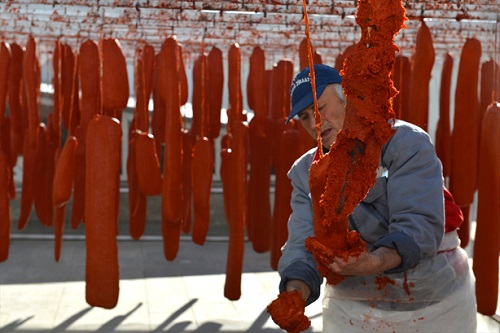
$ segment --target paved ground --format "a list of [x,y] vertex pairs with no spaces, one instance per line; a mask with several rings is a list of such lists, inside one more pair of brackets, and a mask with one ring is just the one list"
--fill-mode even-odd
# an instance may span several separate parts
[[[76,235],[68,234],[63,243],[61,259],[56,264],[53,254],[53,241],[49,235],[30,238],[28,233],[15,234],[11,244],[9,260],[0,264],[0,333],[102,333],[117,332],[130,333],[191,332],[204,333],[227,332],[282,332],[272,321],[264,309],[277,295],[278,274],[269,267],[269,254],[256,254],[248,242],[246,246],[242,282],[242,295],[239,301],[229,301],[223,296],[227,242],[222,238],[213,237],[203,246],[194,245],[189,239],[183,239],[177,258],[171,262],[164,260],[162,242],[152,237],[139,241],[119,240],[120,282],[120,294],[117,307],[110,310],[90,307],[85,300],[85,243]],[[321,305],[319,301],[307,308],[307,314],[312,321],[312,325],[308,332],[321,332]],[[491,318],[478,315],[479,321],[478,332],[500,332],[500,325]]]
[[[14,332],[31,333],[51,332],[94,333],[123,332],[131,333],[154,332],[197,332],[201,333],[222,332],[281,332],[265,311],[267,304],[277,296],[278,274],[270,269],[268,254],[256,254],[247,243],[244,261],[244,273],[242,277],[242,297],[237,301],[230,301],[223,297],[227,241],[209,241],[202,247],[187,240],[183,241],[177,258],[171,262],[164,260],[162,243],[158,241],[119,241],[120,278],[120,294],[118,304],[113,310],[90,307],[85,300],[85,242],[80,240],[64,240],[60,262],[56,263],[53,256],[53,240],[12,240],[9,259],[0,265],[0,333]],[[321,304],[318,302],[307,310],[313,322],[311,332],[321,332]]]

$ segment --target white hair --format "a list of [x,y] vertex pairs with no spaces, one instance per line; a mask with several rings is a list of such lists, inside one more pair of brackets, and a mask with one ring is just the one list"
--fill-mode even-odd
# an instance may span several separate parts
[[335,92],[337,96],[341,101],[345,103],[346,102],[346,98],[344,92],[343,93],[343,88],[341,84],[336,84],[336,83],[332,85],[334,86]]

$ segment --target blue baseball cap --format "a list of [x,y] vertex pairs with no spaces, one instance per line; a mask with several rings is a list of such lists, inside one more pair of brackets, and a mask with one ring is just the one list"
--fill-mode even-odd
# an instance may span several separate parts
[[[314,103],[312,88],[309,75],[310,71],[309,66],[297,74],[293,80],[290,88],[290,92],[292,108],[286,122],[288,122],[302,110]],[[314,69],[316,89],[316,97],[319,98],[328,84],[339,84],[342,82],[342,78],[337,70],[329,66],[321,64],[315,64]]]

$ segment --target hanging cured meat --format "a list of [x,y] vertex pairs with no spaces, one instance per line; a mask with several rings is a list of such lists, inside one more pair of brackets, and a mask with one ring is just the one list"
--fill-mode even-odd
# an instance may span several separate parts
[[208,55],[208,67],[207,65],[208,85],[210,88],[208,91],[208,117],[207,121],[208,131],[207,136],[212,139],[219,137],[220,132],[222,100],[223,93],[224,75],[222,53],[220,49],[213,47]]
[[162,204],[162,231],[164,242],[164,253],[167,260],[173,260],[177,254],[180,238],[181,220],[183,212],[182,198],[180,194],[182,190],[182,158],[181,123],[179,83],[179,74],[178,70],[179,60],[178,44],[175,36],[171,36],[164,41],[158,60],[158,75],[157,80],[159,96],[161,101],[165,107],[164,144]]
[[227,260],[226,267],[226,274],[224,290],[224,296],[230,300],[238,300],[241,295],[241,278],[243,265],[244,247],[244,235],[246,212],[247,160],[248,128],[246,124],[240,121],[233,122],[232,133],[232,139],[230,143],[231,151],[231,157],[229,165],[229,172],[223,180],[230,183],[230,189],[228,205],[230,206],[228,222],[229,224],[229,239]]
[[78,143],[76,154],[73,199],[71,211],[71,224],[72,228],[76,228],[84,219],[85,183],[85,164],[86,136],[88,124],[100,109],[101,102],[100,95],[100,57],[97,43],[89,39],[80,46],[79,52],[78,71],[81,93],[80,107],[81,105],[80,122],[74,133]]
[[[468,39],[463,46],[462,53],[460,59],[459,69],[455,94],[455,107],[453,129],[451,147],[451,162],[449,182],[450,186],[450,191],[453,195],[456,202],[463,210],[467,208],[473,201],[477,185],[477,175],[478,153],[477,134],[478,90],[479,68],[481,53],[481,43],[476,39]],[[462,247],[467,246],[470,237],[469,224],[469,215],[464,211],[464,220],[458,232],[460,237]]]
[[22,82],[22,74],[24,51],[22,47],[15,43],[10,44],[11,54],[11,59],[8,74],[8,103],[11,125],[11,140],[12,148],[11,163],[15,163],[18,156],[22,154],[24,138],[24,131],[27,126],[27,120],[24,116],[23,108],[21,105],[21,99],[22,95],[21,90]]
[[272,219],[270,197],[271,177],[273,146],[274,123],[269,117],[263,116],[254,116],[249,123],[250,173],[249,172],[248,191],[247,230],[248,236],[252,244],[254,250],[258,253],[269,251],[271,244],[271,231]]
[[206,58],[205,60],[202,59],[207,56],[203,54],[195,60],[193,67],[193,84],[192,107],[192,121],[190,131],[194,138],[198,138],[201,134],[202,130],[201,126],[202,120],[201,120],[203,111],[206,107],[207,100],[201,97],[204,93],[202,90],[205,85],[202,81],[206,79],[206,75],[202,74],[202,66],[207,66],[202,65],[202,61],[206,62]]
[[407,56],[397,55],[394,65],[393,74],[390,76],[394,83],[394,87],[399,91],[397,95],[393,98],[393,108],[397,119],[408,120],[408,115],[410,111],[410,100],[409,96],[410,92],[411,76],[411,65],[410,60]]
[[303,38],[305,39],[302,39],[299,45],[299,70],[303,70],[305,68],[309,66],[308,50],[308,46],[309,47],[307,38]]
[[275,185],[275,196],[273,209],[271,249],[271,267],[276,270],[281,256],[281,249],[287,239],[288,235],[287,223],[290,215],[292,212],[290,204],[291,196],[293,188],[290,181],[286,175],[294,162],[300,155],[296,143],[299,139],[299,134],[298,130],[294,129],[293,125],[288,128],[281,126],[281,132],[275,132],[274,143],[274,153]]
[[287,173],[294,161],[300,156],[299,147],[296,143],[299,141],[300,136],[299,131],[294,128],[294,120],[286,124],[285,122],[290,110],[290,103],[289,88],[292,82],[293,70],[293,64],[288,60],[281,60],[277,65],[273,71],[273,99],[271,105],[278,111],[274,111],[273,158],[273,166],[275,170],[275,192],[272,221],[271,234],[271,267],[276,270],[281,253],[281,248],[285,243],[287,236],[287,222],[291,212],[290,202],[292,190],[291,184],[287,176]]
[[160,155],[161,151],[161,146],[164,142],[165,136],[165,107],[164,103],[160,97],[159,62],[163,53],[159,52],[156,57],[157,70],[153,71],[152,91],[153,101],[153,111],[151,119],[151,128],[153,136],[156,138],[157,148],[157,154]]
[[[136,141],[139,133],[135,130],[131,130],[129,134],[127,166],[128,197],[129,219],[129,233],[132,238],[136,240],[141,238],[145,229],[147,209],[147,199],[145,194],[140,191],[138,178],[137,165],[137,146]],[[132,128],[135,128],[134,123]],[[162,183],[160,180],[160,187]]]
[[10,45],[5,42],[0,42],[0,73],[2,73],[0,76],[0,126],[4,124],[6,101],[8,93],[8,84],[9,74],[8,76],[10,66],[11,58],[11,52]]
[[230,128],[232,127],[234,122],[238,122],[243,120],[242,89],[241,91],[241,52],[240,47],[238,43],[235,43],[230,46],[228,53],[228,96],[230,107],[228,110],[228,121]]
[[162,48],[158,64],[159,74],[158,80],[160,97],[162,102],[165,106],[165,136],[164,140],[165,146],[164,156],[162,206],[162,218],[165,222],[174,223],[178,223],[181,218],[181,207],[179,194],[181,190],[181,183],[180,178],[182,165],[181,162],[182,153],[181,132],[181,120],[179,96],[178,61],[177,41],[175,37],[170,37],[165,40]]
[[428,121],[429,97],[429,83],[435,59],[435,55],[431,33],[428,27],[422,19],[421,25],[418,31],[416,39],[415,53],[412,59],[412,70],[410,88],[410,111],[407,118],[408,121],[418,126],[427,131]]
[[155,138],[150,134],[144,132],[136,131],[136,160],[135,160],[137,171],[138,185],[141,192],[148,196],[152,196],[161,194],[162,188],[162,179],[158,157],[156,153],[156,149]]
[[478,205],[474,246],[473,269],[476,279],[476,292],[478,312],[484,315],[491,316],[495,314],[497,308],[498,294],[499,264],[498,258],[500,239],[500,204],[500,103],[494,102],[488,106],[483,117],[479,153],[478,194]]
[[186,129],[182,129],[182,151],[183,149],[182,158],[182,200],[183,204],[182,227],[182,231],[185,233],[189,233],[191,228],[192,216],[192,151],[193,141],[192,134]]
[[[5,114],[7,95],[8,96],[9,71],[12,60],[11,50],[9,44],[5,42],[1,42],[0,45],[0,123],[0,154],[4,154],[5,161],[1,161],[8,167],[2,166],[1,172],[4,172],[7,181],[2,189],[0,195],[1,201],[4,194],[9,199],[15,197],[15,186],[12,178],[13,172],[13,167],[15,166],[17,158],[17,154],[13,152],[11,136],[11,116],[7,117]],[[10,224],[10,208],[8,199],[2,209],[9,224]],[[5,219],[3,223],[7,223]]]
[[66,206],[70,199],[72,193],[75,175],[76,152],[77,150],[78,142],[75,136],[70,135],[67,139],[57,162],[53,183],[53,204],[56,210],[55,230],[55,260],[59,261],[61,250],[62,238],[64,227]]
[[272,159],[273,131],[274,123],[268,115],[268,97],[266,87],[265,55],[263,50],[257,46],[253,50],[250,60],[250,69],[247,84],[248,105],[254,110],[254,115],[249,124],[249,145],[250,152],[249,156],[250,170],[248,184],[247,231],[248,237],[252,244],[254,250],[259,253],[270,250],[271,232],[271,214],[270,195]]
[[[150,155],[153,159],[156,155],[156,148],[153,137],[150,139],[147,133],[148,127],[148,116],[145,79],[146,75],[144,66],[143,47],[137,47],[134,62],[134,84],[136,100],[136,105],[134,111],[134,117],[131,123],[129,132],[127,164],[128,197],[129,219],[129,233],[133,239],[139,239],[143,234],[145,229],[147,209],[147,201],[146,194],[141,189],[138,169],[143,168],[142,173],[151,166],[158,170],[148,170],[147,173],[142,174],[142,185],[146,192],[153,191],[157,194],[161,193],[162,182],[157,157],[156,160],[156,166],[153,161],[149,161]],[[157,176],[156,183],[152,185],[156,188],[151,188],[150,176],[152,177]],[[145,137],[140,144],[138,142],[140,137]],[[137,156],[140,151],[144,155],[140,158]],[[137,128],[147,131],[143,132]]]
[[129,96],[129,86],[126,60],[123,54],[121,46],[118,40],[113,38],[105,38],[101,40],[102,64],[102,107],[104,114],[111,116],[116,116],[121,121],[121,111],[126,108]]
[[10,200],[11,195],[10,190],[12,182],[12,168],[10,160],[11,156],[10,127],[10,119],[5,117],[5,110],[6,100],[8,93],[8,89],[9,69],[11,61],[11,52],[9,44],[2,42],[0,44],[0,74],[0,102],[0,262],[7,260],[9,254],[11,221]]
[[351,44],[353,45],[350,45],[342,52],[336,57],[335,62],[334,68],[338,71],[340,72],[342,70],[344,63],[345,59],[354,52],[355,48],[355,44]]
[[193,149],[192,162],[192,178],[191,180],[193,188],[193,209],[194,217],[192,235],[193,243],[200,245],[204,245],[208,230],[210,219],[210,195],[214,162],[214,156],[213,147],[210,141],[205,137],[200,137],[197,141]]
[[79,75],[81,92],[81,99],[80,103],[81,107],[81,117],[80,126],[86,128],[93,117],[100,109],[101,98],[100,93],[100,64],[99,49],[97,43],[88,39],[80,46],[79,53],[78,71]]
[[229,225],[230,212],[231,208],[229,203],[230,201],[232,190],[232,186],[230,178],[231,172],[231,161],[233,157],[233,152],[229,145],[229,144],[232,139],[232,134],[229,132],[222,137],[220,146],[221,152],[221,158],[220,175],[222,183],[223,189],[224,214]]
[[[299,146],[298,150],[300,155],[304,153],[315,146],[315,141],[307,132],[304,128],[301,122],[294,122],[296,128],[299,132],[300,137],[298,142]],[[299,58],[300,70],[301,70],[309,66],[308,53],[308,45],[307,40],[305,37],[301,42],[299,46]],[[314,59],[313,62],[314,64],[321,63],[320,59]]]
[[36,56],[36,44],[34,38],[30,36],[27,41],[26,50],[23,59],[23,79],[26,96],[28,116],[28,128],[25,134],[23,149],[23,172],[21,202],[20,215],[18,222],[18,229],[21,230],[26,226],[32,207],[34,196],[34,187],[36,168],[36,156],[38,145],[38,138],[39,118],[37,104],[37,98],[39,94],[40,80],[40,69],[38,64],[38,60]]
[[156,145],[154,136],[149,133],[149,125],[148,104],[151,93],[152,76],[154,67],[154,50],[151,45],[146,44],[142,47],[137,49],[136,53],[134,82],[136,94],[136,107],[134,113],[134,120],[132,129],[136,128],[135,139],[135,161],[137,174],[138,186],[142,194],[151,196],[160,194],[162,190],[162,180],[159,162],[156,150]]
[[61,53],[60,82],[60,97],[62,122],[65,129],[73,132],[75,128],[74,124],[70,124],[69,120],[70,116],[72,102],[72,94],[74,87],[74,70],[76,63],[76,59],[74,54],[70,46],[66,44],[62,44],[61,49],[62,55]]
[[8,190],[10,181],[12,180],[8,179],[13,176],[9,171],[10,167],[7,156],[0,148],[0,262],[6,261],[9,255],[10,239],[11,219],[11,215]]
[[[33,201],[36,214],[41,224],[45,226],[51,226],[53,222],[52,185],[53,184],[49,183],[53,181],[55,166],[55,149],[49,150],[48,143],[48,130],[44,123],[39,123],[37,148],[35,157],[36,165],[36,173],[37,175],[34,179],[34,188]],[[53,155],[49,156],[50,152]]]
[[453,64],[453,59],[450,54],[446,53],[444,61],[441,76],[440,96],[439,103],[439,118],[436,130],[436,141],[435,146],[437,155],[441,161],[443,169],[443,176],[448,177],[450,173],[451,155],[450,111],[450,94]]
[[7,171],[10,174],[9,179],[9,183],[7,187],[7,193],[10,199],[14,199],[16,196],[16,190],[14,181],[13,176],[14,173],[13,168],[16,165],[11,161],[12,156],[10,155],[12,152],[11,148],[10,131],[10,118],[6,117],[4,120],[4,124],[0,128],[0,151],[2,151],[6,154],[9,167]]
[[214,153],[212,144],[205,134],[208,130],[207,122],[208,106],[207,92],[209,88],[208,84],[207,67],[208,60],[206,55],[202,54],[199,60],[199,66],[200,119],[200,136],[197,140],[193,148],[192,163],[192,174],[191,181],[193,190],[192,194],[194,218],[192,234],[192,239],[195,244],[202,245],[204,244],[208,230],[210,219],[210,196],[214,163]]
[[86,155],[85,214],[86,228],[86,300],[89,305],[111,309],[115,307],[118,301],[119,287],[118,250],[116,241],[118,217],[118,198],[119,180],[117,176],[120,171],[121,125],[117,120],[106,116],[96,115],[89,124],[87,130]]
[[[75,176],[76,159],[76,155],[78,143],[77,139],[73,134],[77,124],[73,121],[75,113],[74,103],[79,101],[74,96],[78,94],[77,75],[77,56],[72,63],[72,89],[69,95],[62,98],[69,98],[70,102],[68,107],[69,111],[67,121],[69,128],[67,138],[61,153],[56,159],[55,174],[53,180],[53,204],[56,210],[55,229],[55,260],[58,261],[60,257],[62,242],[62,236],[64,228],[66,206],[70,199],[72,194]],[[64,111],[63,118],[64,120]]]
[[269,101],[270,115],[278,124],[283,124],[287,117],[290,106],[289,88],[293,77],[293,64],[290,60],[284,59],[275,64],[272,71]]
[[267,117],[268,113],[268,99],[265,81],[266,80],[265,67],[265,56],[264,52],[260,47],[256,46],[253,50],[249,60],[250,65],[249,68],[249,73],[247,83],[247,98],[249,107],[254,111],[254,117]]
[[[496,97],[500,96],[500,67],[493,59],[489,59],[481,65],[480,78],[480,105],[478,114],[478,139],[481,135],[481,128],[483,116],[486,110],[491,103],[492,99],[492,94],[494,93]],[[496,83],[494,77],[494,76],[496,73]]]

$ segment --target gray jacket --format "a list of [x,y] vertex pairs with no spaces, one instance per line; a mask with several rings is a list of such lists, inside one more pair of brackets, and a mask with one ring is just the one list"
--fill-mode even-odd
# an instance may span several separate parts
[[[397,120],[394,126],[396,133],[382,148],[381,160],[375,183],[365,198],[355,209],[348,219],[350,228],[358,231],[367,243],[370,251],[382,246],[396,249],[402,257],[402,265],[384,273],[390,278],[405,284],[410,281],[412,286],[417,286],[421,278],[435,278],[434,274],[442,270],[446,263],[441,259],[435,259],[444,235],[444,209],[442,167],[429,136],[425,131],[409,123]],[[291,168],[288,174],[293,186],[291,205],[293,211],[288,222],[288,240],[283,247],[278,269],[281,276],[280,291],[284,290],[288,279],[299,279],[304,281],[311,287],[311,295],[307,302],[309,304],[319,297],[322,278],[316,269],[317,265],[312,256],[304,247],[304,241],[309,236],[314,236],[311,199],[309,188],[309,169],[316,151],[315,147],[299,158]],[[358,285],[369,284],[366,290],[374,291],[375,277],[349,277],[337,287],[351,290]],[[403,286],[399,286],[395,294],[388,297],[400,300],[405,295]],[[425,298],[437,296],[429,296],[429,290],[421,290],[411,296],[412,300],[420,296]],[[450,279],[449,272],[444,272],[443,279]],[[373,294],[352,296],[373,298]],[[386,299],[388,293],[384,291]]]

